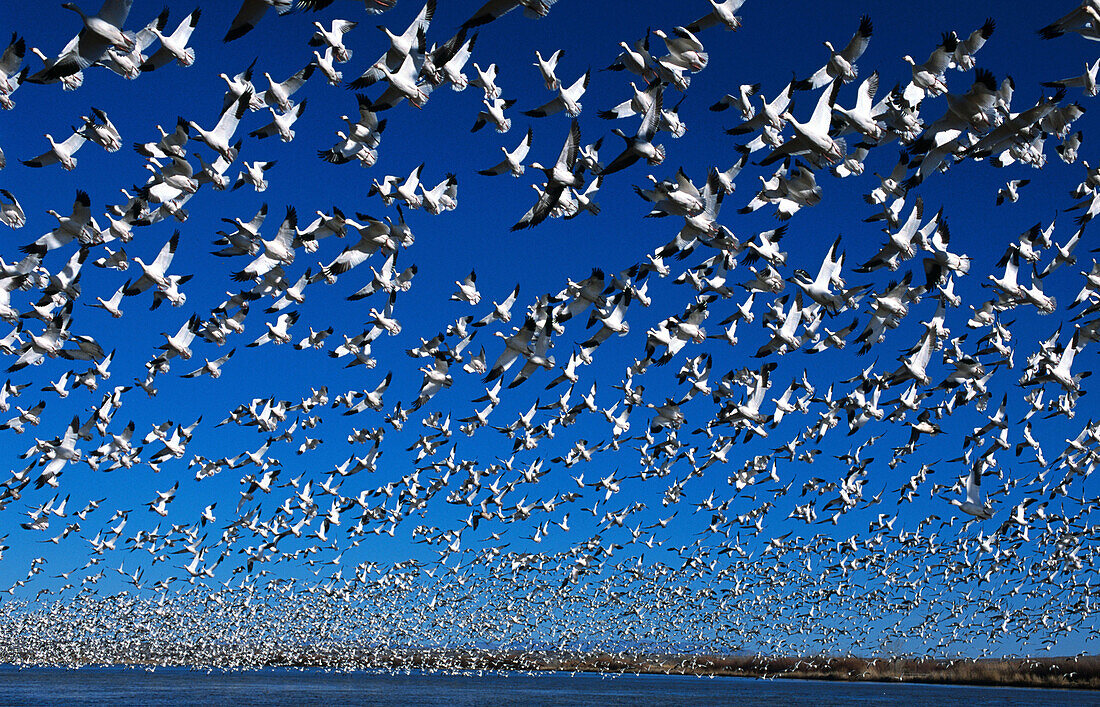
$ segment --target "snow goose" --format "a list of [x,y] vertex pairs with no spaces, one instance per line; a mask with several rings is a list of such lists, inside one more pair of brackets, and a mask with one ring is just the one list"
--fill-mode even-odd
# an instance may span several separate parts
[[442,66],[442,75],[445,80],[450,83],[453,90],[457,92],[463,91],[471,83],[463,71],[472,54],[472,49],[477,40],[478,35],[475,33],[467,40],[461,43],[452,56]]
[[265,176],[266,171],[275,165],[277,161],[255,161],[251,163],[245,162],[242,169],[232,187],[231,190],[235,190],[246,184],[252,185],[257,192],[262,192],[266,190],[268,186],[268,182]]
[[454,281],[458,287],[457,291],[450,296],[451,301],[464,301],[474,306],[480,302],[481,296],[476,287],[476,272],[472,269],[470,273],[463,281]]
[[943,34],[941,43],[930,55],[928,60],[923,64],[918,65],[910,55],[903,56],[903,60],[910,65],[912,73],[912,80],[903,92],[904,99],[911,106],[917,106],[926,95],[936,96],[948,93],[948,88],[944,80],[944,76],[958,43],[958,39],[954,32],[948,32]]
[[0,94],[7,95],[18,85],[12,81],[19,73],[26,49],[25,40],[14,32],[8,45],[0,56]]
[[384,78],[387,70],[391,73],[399,69],[407,56],[414,51],[424,55],[427,43],[421,39],[420,35],[425,35],[434,15],[437,0],[428,0],[414,19],[402,34],[395,35],[382,25],[377,27],[385,32],[390,41],[390,48],[363,73],[348,85],[355,90],[365,88]]
[[331,47],[326,47],[324,55],[315,50],[313,53],[314,57],[314,64],[322,73],[330,85],[338,86],[342,83],[343,73],[335,68],[333,52]]
[[370,167],[377,161],[378,153],[375,149],[355,139],[342,131],[335,131],[339,141],[330,149],[317,151],[318,157],[333,164],[344,164],[349,162],[353,159],[358,159],[362,167]]
[[70,216],[63,216],[51,208],[47,213],[55,217],[58,222],[58,226],[29,245],[21,247],[22,252],[44,255],[51,250],[61,247],[76,239],[83,243],[89,242],[99,228],[91,214],[91,204],[89,195],[83,191],[77,191],[72,211]]
[[662,30],[654,30],[653,34],[662,39],[665,44],[669,54],[661,60],[694,72],[702,70],[708,64],[708,55],[700,41],[686,28],[678,26],[673,29],[671,37]]
[[832,137],[829,133],[832,109],[842,81],[838,79],[822,91],[812,115],[806,123],[798,123],[788,110],[781,116],[786,119],[795,132],[795,136],[772,151],[760,164],[766,166],[792,155],[811,154],[815,162],[835,163],[842,159],[846,152],[846,142],[842,139]]
[[334,206],[332,209],[333,213],[331,216],[319,210],[315,211],[317,218],[310,224],[303,229],[299,230],[295,240],[295,247],[302,245],[307,252],[315,252],[318,247],[318,242],[322,239],[333,235],[339,238],[344,238],[347,232],[348,220],[340,209]]
[[663,88],[659,81],[655,81],[646,87],[644,91],[640,91],[634,83],[630,84],[634,95],[628,100],[620,103],[610,109],[602,110],[597,113],[598,117],[609,120],[630,117],[637,114],[644,114],[656,93]]
[[186,156],[184,148],[189,138],[187,121],[179,116],[175,131],[168,133],[159,125],[155,126],[162,136],[158,142],[143,143],[133,143],[134,150],[143,156],[160,159],[168,159],[173,156],[182,158]]
[[740,17],[735,14],[747,0],[725,0],[721,2],[714,0],[708,0],[712,7],[712,11],[685,27],[692,33],[697,33],[710,27],[721,25],[732,31],[739,30],[742,24]]
[[983,501],[981,491],[981,463],[979,462],[973,465],[969,473],[966,484],[966,500],[950,499],[951,503],[962,511],[980,520],[986,520],[992,518],[994,509]]
[[530,18],[538,18],[545,17],[557,0],[489,0],[480,8],[463,24],[463,28],[470,28],[491,22],[519,7],[524,7],[524,16]]
[[276,135],[284,142],[291,142],[296,132],[291,128],[304,111],[308,101],[303,100],[284,113],[277,112],[273,109],[269,108],[272,115],[272,121],[265,125],[250,132],[248,136],[262,139]]
[[555,71],[558,63],[564,54],[564,50],[560,49],[552,53],[548,58],[544,59],[538,50],[535,51],[537,61],[533,64],[538,68],[548,91],[557,91],[561,86],[561,82],[556,78]]
[[486,101],[498,98],[501,94],[501,90],[495,83],[498,69],[495,63],[491,64],[483,71],[475,61],[473,64],[477,77],[469,81],[470,84],[480,88],[484,91]]
[[429,214],[437,215],[443,212],[457,208],[457,178],[455,174],[448,173],[445,179],[430,190],[424,188],[421,183],[422,202],[425,209]]
[[649,40],[650,32],[648,31],[643,38],[636,40],[632,47],[625,42],[617,43],[623,50],[612,64],[608,65],[604,70],[618,71],[625,70],[643,77],[647,82],[656,77],[653,67],[655,60],[649,52]]
[[0,108],[11,110],[15,105],[10,96],[27,78],[29,74],[29,67],[20,68],[25,52],[25,40],[13,32],[11,42],[0,57]]
[[1093,22],[1089,10],[1095,11],[1095,3],[1091,0],[1082,0],[1079,5],[1061,18],[1037,31],[1042,39],[1051,39],[1061,36],[1067,31],[1071,31],[1084,24]]
[[396,200],[404,201],[410,208],[418,208],[421,204],[421,198],[416,192],[420,183],[420,175],[425,163],[421,163],[403,181],[398,177],[386,176],[381,183],[374,179],[368,195],[380,194],[385,204],[389,206]]
[[294,93],[298,91],[311,76],[316,67],[311,63],[281,82],[275,82],[268,72],[263,72],[269,83],[269,88],[256,96],[256,103],[261,107],[265,105],[275,108],[280,112],[285,113],[289,112],[294,105],[290,98]]
[[199,139],[230,163],[235,159],[237,150],[230,145],[230,140],[235,132],[240,121],[244,114],[248,109],[252,94],[245,92],[237,101],[234,107],[222,113],[216,125],[209,131],[205,130],[194,121],[189,121],[188,125],[198,133]]
[[665,155],[664,146],[655,145],[652,141],[658,130],[663,103],[663,92],[658,92],[649,106],[635,135],[630,137],[620,129],[616,128],[611,130],[626,142],[625,150],[601,170],[601,176],[617,172],[631,165],[639,159],[644,158],[649,166],[655,166],[663,162]]
[[1083,131],[1078,131],[1065,139],[1062,143],[1056,146],[1056,151],[1061,159],[1068,164],[1072,164],[1077,160],[1080,147],[1083,140]]
[[584,75],[577,79],[569,88],[558,87],[558,96],[539,107],[535,109],[524,111],[524,114],[533,117],[545,117],[564,110],[572,117],[579,115],[582,107],[579,101],[586,89],[590,78],[590,71],[586,71]]
[[272,240],[268,241],[260,239],[262,250],[256,258],[240,272],[234,274],[234,279],[239,282],[245,282],[259,279],[278,265],[294,263],[295,255],[293,243],[296,235],[297,217],[296,210],[292,207],[287,207],[286,215],[275,236]]
[[974,56],[991,36],[995,29],[995,19],[987,18],[981,27],[970,33],[966,40],[960,41],[953,54],[950,66],[961,71],[969,71],[975,67],[975,60]]
[[312,24],[317,30],[309,40],[308,45],[314,47],[326,46],[331,51],[333,59],[339,63],[344,63],[350,60],[352,53],[343,43],[343,36],[357,26],[357,22],[339,19],[334,19],[331,24],[331,29],[327,30],[321,23],[316,21]]
[[[420,81],[418,77],[424,61],[424,54],[420,52],[406,54],[397,71],[392,71],[386,66],[382,66],[382,72],[389,85],[385,92],[370,106],[371,110],[378,111],[392,108],[407,98],[415,108],[422,108],[426,102],[433,88],[432,84]],[[422,31],[418,36],[421,48],[425,47],[425,36]]]
[[7,83],[7,90],[0,93],[0,109],[9,110],[14,108],[15,102],[11,100],[11,94],[21,85],[26,82],[29,72],[29,67],[24,67],[20,72],[10,77]]
[[[194,153],[195,157],[199,160],[201,169],[194,175],[196,182],[200,185],[207,183],[212,184],[213,188],[220,191],[226,189],[229,185],[229,180],[225,174],[232,162],[219,155],[212,164],[208,164],[200,154]],[[240,149],[243,140],[239,140],[230,148],[231,154],[236,155]]]
[[384,308],[380,311],[376,308],[371,308],[368,313],[369,316],[368,323],[392,336],[400,335],[401,329],[401,324],[394,316],[394,307],[396,300],[396,293],[391,293]]
[[109,152],[116,152],[122,146],[122,139],[120,134],[105,112],[92,106],[93,117],[83,116],[84,124],[79,130],[86,138],[99,145]]
[[543,171],[547,178],[546,188],[540,195],[536,203],[510,230],[516,230],[537,225],[547,218],[558,205],[560,199],[567,187],[579,187],[584,183],[581,175],[575,171],[580,139],[580,130],[578,121],[574,117],[569,134],[553,167],[544,167],[537,162],[530,164],[532,168]]
[[885,133],[885,129],[877,120],[873,111],[873,100],[878,87],[879,77],[877,70],[867,79],[862,82],[859,87],[855,106],[850,110],[837,105],[832,105],[832,110],[840,114],[849,126],[873,143],[881,139]]
[[3,198],[0,201],[0,222],[11,228],[16,229],[23,227],[26,222],[25,214],[18,200],[11,192],[6,189],[0,189],[0,194]]
[[496,165],[488,169],[481,170],[477,173],[487,176],[493,176],[508,173],[517,178],[525,172],[525,166],[523,162],[527,155],[531,146],[533,135],[533,130],[529,127],[526,135],[519,145],[510,153],[504,146],[500,148],[504,154],[504,159]]
[[70,171],[75,169],[78,160],[72,155],[85,143],[87,139],[83,132],[75,132],[61,143],[57,143],[49,132],[44,135],[51,145],[50,150],[34,158],[22,161],[25,166],[40,168],[51,164],[60,163],[63,169]]
[[1015,180],[1009,180],[1006,185],[998,190],[996,198],[996,205],[1001,205],[1007,201],[1014,204],[1019,198],[1019,189],[1024,186],[1030,183],[1030,179],[1017,179]]
[[180,235],[179,231],[175,231],[169,240],[161,249],[153,261],[147,265],[140,257],[133,256],[132,260],[142,267],[143,275],[124,292],[128,296],[136,295],[151,287],[162,289],[166,288],[170,285],[167,274],[167,270],[172,261],[179,242]]
[[83,28],[66,46],[56,60],[43,59],[46,65],[43,69],[27,79],[34,83],[51,83],[76,74],[101,60],[111,47],[117,47],[128,52],[134,49],[134,39],[120,29],[129,14],[132,0],[105,0],[98,15],[88,16],[74,3],[69,2],[62,4],[62,8],[68,9],[80,15],[83,22]]
[[114,318],[121,318],[123,313],[119,306],[125,290],[131,285],[129,280],[124,285],[119,288],[115,292],[111,297],[105,300],[100,297],[96,297],[96,303],[88,303],[87,306],[98,308],[105,310]]
[[1086,96],[1093,97],[1097,95],[1100,90],[1097,81],[1097,73],[1100,66],[1100,59],[1098,59],[1090,65],[1086,64],[1084,73],[1074,77],[1055,81],[1043,82],[1041,85],[1048,87],[1062,88],[1079,87],[1083,89]]
[[807,79],[798,82],[794,85],[798,90],[817,89],[829,84],[835,80],[840,79],[847,83],[855,79],[858,74],[856,63],[865,51],[873,31],[873,26],[868,16],[862,16],[859,27],[847,45],[841,50],[836,50],[829,41],[823,43],[830,52],[830,56],[826,64]]
[[195,378],[199,376],[206,375],[212,378],[217,378],[221,377],[221,367],[227,364],[234,353],[237,353],[237,349],[231,349],[228,354],[219,357],[212,361],[207,358],[206,363],[193,371],[183,374],[182,378]]
[[232,20],[229,28],[223,39],[224,42],[229,42],[239,38],[251,31],[262,18],[269,7],[274,7],[280,15],[290,12],[293,8],[293,0],[244,0],[239,10]]
[[[770,102],[762,99],[762,109],[750,118],[746,120],[740,125],[726,130],[727,135],[743,135],[767,128],[771,130],[777,135],[786,124],[786,120],[783,116],[790,106],[794,88],[793,84],[789,84]],[[763,142],[756,148],[763,147]]]
[[142,74],[141,66],[149,57],[144,53],[157,39],[156,31],[164,30],[169,14],[169,10],[166,6],[161,13],[133,36],[134,46],[128,52],[113,46],[108,48],[105,56],[95,65],[102,65],[129,80],[134,80]]
[[140,65],[141,71],[152,71],[168,63],[174,59],[182,67],[187,67],[192,65],[195,59],[195,50],[187,45],[201,15],[201,9],[197,8],[186,17],[170,35],[164,35],[160,29],[154,26],[151,30],[160,41],[160,46],[156,52]]
[[289,343],[292,337],[289,332],[289,327],[296,323],[301,313],[296,310],[291,312],[280,314],[273,325],[271,322],[265,322],[267,331],[255,340],[247,345],[247,347],[256,347],[269,342],[276,344],[282,344]]
[[222,113],[226,111],[236,104],[238,99],[247,92],[251,95],[253,101],[257,100],[255,88],[251,80],[256,60],[255,57],[248,67],[243,71],[231,77],[223,72],[218,75],[226,84],[228,89],[223,98]]
[[724,111],[733,106],[737,107],[741,113],[742,119],[746,121],[751,119],[756,113],[756,109],[751,102],[750,97],[757,94],[762,86],[758,83],[753,84],[743,84],[738,87],[737,95],[727,94],[721,99],[710,106],[709,110],[716,112]]
[[509,100],[495,98],[491,100],[483,99],[485,110],[479,112],[476,117],[474,126],[471,128],[471,132],[476,132],[490,122],[495,126],[498,133],[507,133],[511,126],[511,119],[504,116],[504,111],[516,103],[515,99]]

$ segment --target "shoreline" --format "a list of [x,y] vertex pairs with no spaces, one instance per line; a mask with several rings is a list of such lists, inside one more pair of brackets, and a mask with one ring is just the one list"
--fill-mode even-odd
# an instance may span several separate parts
[[835,682],[865,682],[1052,689],[1100,690],[1100,657],[1004,658],[965,659],[911,658],[880,659],[845,656],[780,657],[654,654],[636,654],[494,651],[473,649],[372,651],[365,649],[284,651],[261,654],[219,646],[214,650],[195,650],[194,646],[172,650],[132,647],[111,662],[90,654],[92,647],[69,645],[59,650],[55,645],[48,655],[0,655],[0,665],[16,668],[123,668],[153,670],[159,667],[207,671],[244,672],[266,669],[317,669],[347,672],[473,674],[513,672],[559,673],[663,675],[765,679],[788,679]]

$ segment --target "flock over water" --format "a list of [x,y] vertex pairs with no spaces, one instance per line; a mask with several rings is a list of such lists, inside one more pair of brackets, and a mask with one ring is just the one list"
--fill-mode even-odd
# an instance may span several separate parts
[[[1100,335],[1100,270],[1087,229],[1100,210],[1100,167],[1089,166],[1089,116],[1100,60],[1026,86],[983,59],[995,42],[1063,45],[1074,63],[1100,42],[1100,1],[1086,0],[1059,18],[1037,16],[1027,36],[1002,37],[996,19],[944,31],[933,47],[911,42],[878,67],[867,61],[883,16],[837,17],[814,45],[790,52],[787,84],[755,79],[751,60],[719,81],[706,74],[772,11],[762,0],[678,2],[677,23],[626,36],[615,25],[579,39],[556,34],[497,53],[485,38],[529,37],[576,10],[577,0],[491,0],[483,5],[406,0],[245,0],[226,27],[198,8],[105,0],[99,10],[68,2],[70,25],[16,27],[0,59],[0,345],[8,375],[0,390],[0,654],[6,662],[259,664],[323,656],[353,668],[409,650],[445,665],[458,649],[489,649],[537,667],[554,651],[803,655],[822,652],[955,656],[1095,650],[1099,423],[1088,385]],[[541,238],[614,242],[604,262],[537,262]],[[21,112],[22,96],[96,91],[114,99],[78,114]],[[143,106],[140,87],[169,72],[197,87]],[[435,154],[431,140],[450,131],[480,147],[460,162]],[[526,238],[531,259],[502,267],[492,242]],[[445,241],[469,244],[483,264],[450,271]],[[255,60],[237,65],[221,56],[277,27],[281,41],[254,44]],[[1009,226],[1029,199],[1043,202],[1051,218]],[[38,142],[4,139],[7,125],[52,130]],[[677,151],[703,129],[710,147]]]

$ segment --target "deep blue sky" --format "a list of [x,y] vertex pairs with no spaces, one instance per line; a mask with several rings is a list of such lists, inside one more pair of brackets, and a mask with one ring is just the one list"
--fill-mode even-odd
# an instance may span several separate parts
[[[711,57],[679,105],[688,132],[680,140],[659,134],[669,157],[654,169],[639,163],[606,179],[597,197],[603,211],[516,232],[508,230],[534,202],[535,169],[520,178],[478,176],[533,128],[535,140],[527,161],[553,162],[569,129],[569,117],[528,118],[520,113],[548,100],[533,55],[565,49],[557,74],[566,85],[591,68],[580,121],[583,146],[603,136],[602,161],[611,161],[623,144],[609,129],[636,130],[637,117],[611,124],[595,114],[630,97],[631,74],[599,71],[647,30],[686,24],[705,12],[707,3],[559,1],[546,19],[531,21],[513,13],[480,29],[471,62],[498,64],[503,98],[516,99],[509,133],[469,132],[481,104],[481,90],[438,88],[422,111],[403,104],[388,112],[377,163],[370,170],[318,160],[356,106],[354,93],[314,75],[295,99],[309,99],[291,144],[245,137],[271,117],[267,111],[246,115],[237,134],[245,140],[240,160],[275,160],[267,192],[201,190],[190,203],[187,223],[166,222],[138,230],[126,252],[150,260],[178,226],[182,238],[170,272],[191,275],[185,306],[148,312],[151,293],[123,300],[124,318],[116,321],[82,303],[110,293],[134,274],[85,265],[73,329],[117,350],[110,379],[95,394],[76,389],[64,400],[38,390],[72,366],[59,360],[11,375],[14,383],[34,383],[17,402],[24,407],[47,400],[41,426],[21,436],[0,431],[0,446],[13,472],[28,464],[16,457],[39,439],[60,435],[73,414],[84,419],[108,385],[131,384],[160,343],[193,313],[202,318],[239,285],[230,276],[248,261],[210,256],[223,217],[249,219],[264,202],[270,206],[263,236],[271,237],[287,205],[296,207],[303,227],[318,209],[396,218],[397,210],[366,194],[372,179],[406,175],[423,162],[422,180],[431,187],[453,172],[458,178],[458,209],[441,215],[404,211],[417,242],[397,255],[398,268],[417,265],[412,291],[399,295],[395,311],[403,333],[375,341],[376,369],[343,369],[346,359],[284,347],[244,348],[275,318],[254,302],[242,335],[224,347],[196,342],[191,361],[174,360],[154,399],[132,389],[110,427],[117,432],[132,418],[141,437],[156,423],[202,421],[184,459],[109,473],[70,464],[60,482],[71,515],[92,497],[109,499],[57,547],[34,542],[57,534],[70,519],[54,518],[47,532],[22,530],[26,510],[49,500],[53,489],[28,490],[0,516],[0,532],[8,532],[0,586],[22,578],[32,558],[45,554],[49,576],[83,565],[91,540],[115,509],[132,509],[124,537],[157,524],[194,523],[205,506],[217,501],[211,544],[234,515],[246,466],[197,483],[185,463],[196,454],[215,459],[257,449],[266,437],[250,428],[215,427],[237,404],[268,395],[294,402],[324,384],[332,395],[373,388],[392,370],[385,408],[415,400],[426,361],[402,353],[464,315],[481,316],[520,283],[512,326],[540,294],[554,293],[598,267],[612,274],[638,263],[676,234],[679,219],[643,219],[648,207],[631,188],[674,175],[680,165],[698,185],[712,166],[725,170],[737,159],[737,139],[722,133],[740,118],[706,108],[742,83],[758,83],[769,100],[793,77],[808,76],[828,58],[821,41],[844,45],[866,12],[875,26],[859,75],[880,71],[880,94],[911,76],[903,54],[922,62],[949,29],[965,36],[992,14],[997,30],[978,56],[978,65],[1015,82],[1014,112],[1030,107],[1046,90],[1039,83],[1080,74],[1098,46],[1073,35],[1041,42],[1034,31],[1071,8],[998,3],[746,2],[741,32],[711,29],[699,34]],[[147,175],[130,143],[156,140],[155,124],[171,129],[179,115],[209,128],[217,119],[224,87],[218,73],[236,74],[257,57],[254,84],[265,89],[264,71],[281,80],[311,61],[311,22],[341,17],[361,22],[346,38],[355,55],[341,70],[351,80],[387,48],[377,22],[402,31],[421,6],[406,0],[379,17],[366,16],[358,3],[337,2],[322,13],[268,14],[254,31],[229,45],[221,42],[237,3],[206,5],[192,41],[198,58],[190,69],[170,65],[130,82],[102,69],[88,70],[81,90],[26,84],[14,96],[15,110],[0,114],[0,145],[8,158],[0,184],[17,195],[29,219],[25,229],[7,234],[0,255],[10,264],[19,248],[53,227],[47,208],[68,214],[76,190],[88,191],[96,217]],[[996,371],[989,410],[962,409],[939,422],[946,431],[893,470],[884,465],[910,434],[903,424],[882,423],[845,438],[845,420],[825,438],[813,466],[781,461],[779,475],[792,489],[766,516],[765,531],[757,537],[741,532],[746,548],[759,558],[769,537],[829,534],[835,541],[876,536],[867,526],[880,513],[899,514],[886,548],[933,513],[946,520],[958,512],[930,484],[952,485],[967,467],[946,461],[963,455],[964,438],[1007,392],[1012,423],[1027,410],[1018,380],[1026,357],[1062,324],[1061,343],[1068,342],[1072,302],[1090,259],[1087,230],[1077,261],[1043,283],[1061,306],[1050,318],[1023,307],[1002,316],[1014,333],[1015,367]],[[1054,240],[1063,244],[1073,233],[1068,191],[1084,177],[1084,167],[1059,161],[1050,138],[1045,169],[963,162],[919,187],[927,217],[942,207],[957,251],[973,257],[971,275],[955,284],[965,303],[947,321],[969,354],[985,332],[967,330],[968,308],[992,296],[980,284],[1018,233],[1058,217]],[[841,180],[820,172],[823,202],[794,216],[782,245],[789,254],[784,276],[801,267],[812,274],[839,233],[848,283],[882,286],[905,272],[858,275],[850,269],[873,255],[884,238],[863,198],[898,158],[893,142],[872,152],[864,176]],[[416,420],[433,412],[451,413],[456,457],[484,467],[511,455],[511,441],[489,428],[469,438],[456,430],[484,386],[454,366],[455,384],[411,416],[403,431],[388,429],[377,474],[350,476],[340,492],[348,498],[411,473],[416,453],[405,451],[425,429]],[[871,365],[882,374],[896,369],[898,353],[915,344],[937,305],[928,297],[866,357],[847,351],[782,356],[764,407],[805,371],[821,396],[835,382],[834,400],[855,387],[841,382]],[[511,493],[509,501],[536,501],[577,488],[570,475],[592,482],[614,471],[620,480],[639,471],[637,441],[573,470],[549,462],[583,438],[593,443],[610,438],[604,417],[590,414],[514,460],[518,470],[540,458],[550,474]],[[629,307],[630,336],[605,342],[573,391],[573,404],[596,382],[602,408],[616,403],[625,370],[644,352],[646,330],[691,303],[694,290],[650,275],[651,307]],[[882,505],[850,513],[836,529],[787,519],[808,479],[841,480],[847,469],[835,456],[881,432],[864,497],[884,492]],[[752,457],[778,448],[816,420],[823,404],[784,423],[767,438],[735,445],[728,462],[687,481],[676,521],[656,534],[668,547],[691,544],[712,518],[691,508],[713,492],[717,502],[737,496],[726,478]],[[588,487],[579,501],[521,523],[491,525],[462,534],[463,549],[512,543],[505,551],[562,551],[601,531],[586,508],[604,491]],[[383,416],[370,411],[348,419],[326,406],[323,425],[304,434],[325,439],[319,450],[297,456],[304,431],[270,449],[285,467],[281,477],[323,482],[327,470],[367,448],[344,442],[353,427],[382,427]],[[761,367],[752,354],[768,338],[759,323],[772,298],[757,296],[755,325],[740,325],[741,345],[690,345],[673,362],[634,378],[650,404],[684,393],[674,376],[688,356],[712,353],[711,384],[733,369]],[[328,286],[309,287],[294,339],[328,326],[354,337],[385,295],[348,303],[344,298],[368,282],[379,255]],[[342,557],[347,578],[358,561],[436,560],[436,548],[411,543],[415,525],[457,528],[470,509],[442,502],[464,475],[456,473],[422,518],[405,518],[394,538],[374,536]],[[124,149],[112,154],[85,144],[74,172],[20,165],[47,147],[43,132],[62,137],[93,106],[106,110],[123,135]],[[963,542],[966,552],[927,556],[927,564],[979,556],[972,539],[996,531],[1037,471],[1007,451],[998,453],[1004,477],[985,480],[987,494],[1005,486],[993,520],[963,528],[963,517],[938,532],[941,546]],[[79,29],[79,18],[51,2],[8,7],[0,29],[18,32],[49,55]],[[628,480],[600,512],[646,503],[627,525],[647,526],[677,510],[660,504],[667,484],[691,469],[682,458],[668,479]],[[773,169],[748,166],[718,219],[742,240],[777,225],[770,207],[745,217],[736,213]],[[564,390],[543,388],[558,373],[542,371],[504,396],[490,423],[505,426],[538,400],[546,404]],[[1077,417],[1035,423],[1050,461],[1096,412],[1088,395],[1077,403]],[[701,397],[686,404],[682,438],[701,464],[712,441],[695,431],[719,409]],[[441,2],[428,34],[429,43],[448,39],[479,3]],[[552,351],[560,369],[585,333],[586,313],[570,322]],[[289,277],[331,260],[347,242],[328,239],[317,254],[299,252]],[[936,468],[913,503],[897,505],[898,489],[925,462]],[[491,364],[509,327],[497,323],[479,332],[468,352],[484,348]],[[477,307],[449,301],[449,295],[472,268],[483,298]],[[177,377],[237,347],[220,380]],[[1018,203],[994,207],[997,189],[1010,179],[1030,179]],[[165,520],[142,506],[178,481],[181,488]],[[1083,159],[1093,162],[1091,102],[1075,88],[1067,96],[1085,106]],[[733,298],[713,303],[706,326],[710,334],[745,296],[737,287]],[[539,546],[527,539],[544,520],[559,521],[567,511],[572,531],[555,531]],[[675,554],[631,545],[612,559],[643,556],[679,567]],[[975,569],[964,580],[929,571],[926,582],[955,602],[954,582],[973,581]],[[180,574],[190,554],[147,569],[147,581]],[[143,26],[161,6],[135,2],[126,29]],[[809,117],[818,94],[798,93],[792,111],[801,121]],[[758,507],[770,493],[736,499],[728,518]],[[149,556],[121,551],[104,562],[133,569]],[[295,489],[281,489],[262,499],[266,518]],[[1041,592],[1019,604],[1031,618],[1052,598]],[[632,412],[630,436],[642,433],[651,413],[639,407]],[[921,114],[927,124],[943,113],[944,99],[929,99]],[[948,72],[951,90],[965,92],[973,73]],[[1059,642],[1056,652],[1075,652],[1088,646],[1079,634]],[[603,544],[630,540],[627,528],[603,529]],[[675,274],[713,254],[700,249],[683,263],[670,262]],[[273,568],[279,574],[311,577],[296,561]],[[45,265],[57,271],[72,251],[49,254]],[[193,8],[173,2],[169,29]],[[1038,542],[1020,551],[1033,561],[1050,548]],[[1091,369],[1092,347],[1079,354],[1075,370]],[[38,578],[18,596],[60,584]],[[844,106],[855,102],[855,82],[839,91]],[[187,150],[214,159],[209,150],[193,139]],[[824,324],[834,331],[852,319],[847,313]],[[736,283],[750,279],[742,264],[731,275]],[[921,280],[920,256],[905,264]],[[1041,648],[1007,641],[1003,651]],[[504,541],[485,540],[494,530],[507,530]],[[1072,494],[1096,494],[1079,480]],[[1012,427],[1011,442],[1021,441],[1022,426]],[[669,88],[665,107],[681,99]],[[218,571],[225,580],[234,553]],[[1080,556],[1094,562],[1087,541]],[[306,544],[287,538],[285,550]]]

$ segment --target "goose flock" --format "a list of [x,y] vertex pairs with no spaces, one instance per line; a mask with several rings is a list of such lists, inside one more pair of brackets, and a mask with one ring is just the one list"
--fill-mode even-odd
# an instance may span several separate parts
[[451,648],[506,650],[538,664],[547,651],[978,656],[1094,652],[1100,629],[1092,608],[1097,584],[1100,412],[1087,394],[1100,335],[1100,273],[1088,225],[1100,211],[1100,168],[1089,166],[1100,1],[1066,2],[1062,18],[1033,7],[1002,17],[963,17],[954,3],[904,17],[904,8],[797,15],[759,0],[638,3],[627,12],[573,1],[249,0],[204,8],[104,0],[96,15],[88,1],[15,13],[0,64],[0,346],[8,373],[0,391],[0,656],[19,663],[139,662],[153,650],[190,665],[239,666],[325,651],[358,668],[388,650],[428,650],[444,668]]

